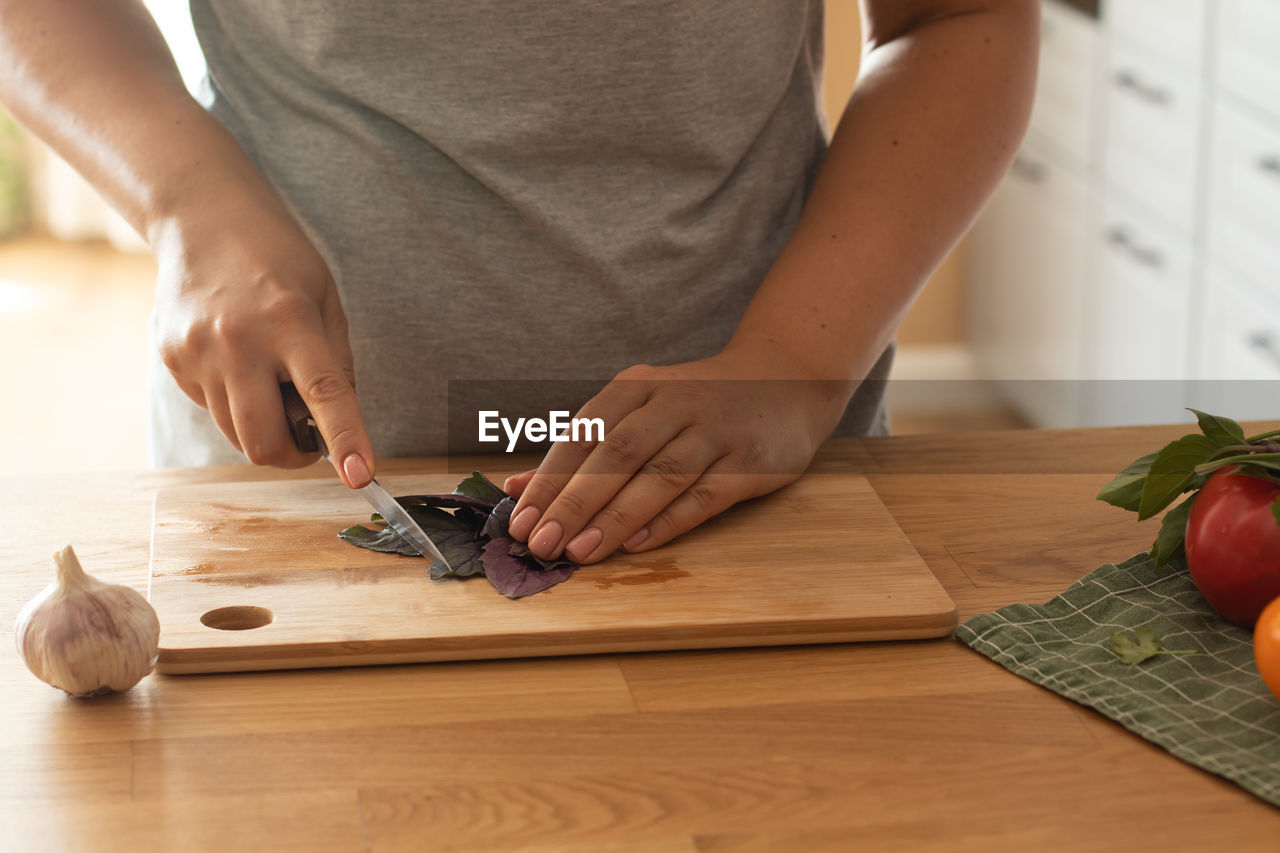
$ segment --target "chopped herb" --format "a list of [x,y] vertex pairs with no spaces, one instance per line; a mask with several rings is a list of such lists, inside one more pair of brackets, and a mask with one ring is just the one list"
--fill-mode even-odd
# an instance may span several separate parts
[[[546,562],[532,554],[526,546],[508,536],[508,525],[516,501],[476,470],[460,483],[453,493],[446,495],[415,495],[396,498],[439,548],[453,571],[433,562],[429,570],[430,578],[485,576],[498,591],[513,599],[540,592],[567,579],[579,565],[563,558]],[[412,546],[392,528],[371,529],[358,524],[338,532],[340,537],[354,545],[371,550],[414,557],[420,556]],[[375,514],[373,520],[382,520]]]
[[1130,665],[1140,664],[1158,654],[1177,655],[1195,654],[1195,650],[1167,650],[1162,648],[1160,642],[1148,628],[1138,628],[1135,632],[1136,642],[1120,633],[1110,633],[1110,648],[1123,663]]

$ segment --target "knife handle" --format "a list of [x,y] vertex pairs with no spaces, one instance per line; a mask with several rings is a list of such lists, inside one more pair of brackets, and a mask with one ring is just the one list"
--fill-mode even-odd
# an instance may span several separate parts
[[282,382],[280,388],[286,421],[293,440],[299,451],[306,453],[324,453],[322,440],[314,418],[292,382]]

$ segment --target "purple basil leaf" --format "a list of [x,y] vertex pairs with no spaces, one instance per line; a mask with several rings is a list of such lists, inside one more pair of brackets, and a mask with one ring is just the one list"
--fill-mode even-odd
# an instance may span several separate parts
[[[466,577],[482,574],[488,577],[492,585],[509,598],[519,598],[542,591],[567,579],[578,566],[564,557],[547,562],[530,553],[527,546],[510,538],[507,532],[516,501],[477,471],[461,482],[452,495],[410,495],[396,498],[424,530],[448,560],[453,571],[448,575],[442,565],[432,563],[428,572],[434,580],[447,576]],[[377,551],[417,556],[411,545],[390,527],[374,530],[356,525],[339,532],[340,537],[355,545]]]
[[489,539],[508,538],[509,521],[516,503],[514,498],[506,497],[494,507],[486,520],[482,529],[482,534]]
[[395,499],[405,508],[412,506],[427,506],[450,509],[467,510],[487,515],[493,508],[495,504],[477,498],[464,495],[451,494],[447,495],[414,495],[400,496]]
[[[427,534],[449,563],[453,576],[466,577],[483,573],[480,542],[476,538],[476,524],[471,517],[459,517],[434,507],[413,504],[405,508]],[[407,556],[420,556],[407,541],[389,526],[380,530],[371,530],[359,524],[339,532],[341,538],[357,546],[380,552],[401,554]],[[443,566],[433,563],[430,568],[430,576],[437,579],[447,574]]]
[[509,555],[535,561],[540,569],[546,571],[557,570],[566,566],[574,570],[581,567],[563,555],[553,560],[545,560],[531,553],[526,543],[510,540],[511,544],[508,550]]
[[578,566],[565,560],[545,563],[532,555],[518,556],[512,553],[513,546],[518,545],[523,548],[523,544],[502,536],[491,540],[484,545],[482,553],[485,575],[498,591],[509,598],[514,599],[538,593],[567,579]]
[[445,576],[468,577],[484,573],[484,568],[481,559],[481,544],[475,535],[477,527],[473,519],[461,511],[451,514],[435,507],[413,506],[405,508],[424,530],[448,562],[452,572],[446,572],[443,566],[433,563],[430,572],[432,578],[437,579]]

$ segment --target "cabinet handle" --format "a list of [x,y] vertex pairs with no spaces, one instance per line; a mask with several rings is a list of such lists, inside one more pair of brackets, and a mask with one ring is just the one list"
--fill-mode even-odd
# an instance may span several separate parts
[[1016,176],[1033,183],[1043,183],[1048,177],[1047,167],[1043,164],[1027,158],[1021,154],[1017,154],[1011,164],[1010,171]]
[[1269,173],[1274,177],[1280,178],[1280,156],[1276,155],[1267,155],[1260,158],[1257,163],[1258,167],[1261,171]]
[[1126,70],[1119,70],[1114,77],[1114,83],[1118,88],[1130,91],[1144,101],[1161,106],[1166,106],[1170,102],[1171,97],[1167,89],[1145,84],[1140,80],[1134,72]]
[[1280,366],[1280,341],[1274,333],[1265,330],[1252,333],[1248,339],[1249,346],[1267,357],[1278,366]]
[[1123,249],[1135,260],[1145,266],[1155,269],[1161,269],[1164,265],[1164,255],[1157,250],[1137,244],[1130,235],[1129,230],[1121,226],[1113,226],[1106,231],[1107,242],[1112,246]]

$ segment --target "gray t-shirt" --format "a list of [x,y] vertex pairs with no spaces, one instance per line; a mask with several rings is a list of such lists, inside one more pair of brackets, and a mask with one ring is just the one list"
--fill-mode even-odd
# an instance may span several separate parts
[[[558,0],[554,2],[401,0],[358,5],[340,0],[191,0],[192,17],[209,66],[205,105],[238,139],[330,265],[349,321],[360,399],[377,455],[402,456],[495,449],[474,443],[475,399],[513,410],[572,408],[627,365],[680,363],[714,354],[727,342],[755,290],[793,230],[829,139],[821,112],[822,0]],[[179,389],[156,358],[153,373],[152,461],[161,465],[192,465],[243,460]],[[887,432],[880,380],[861,387],[838,432],[869,434]],[[889,351],[869,378],[884,380],[892,357]]]

